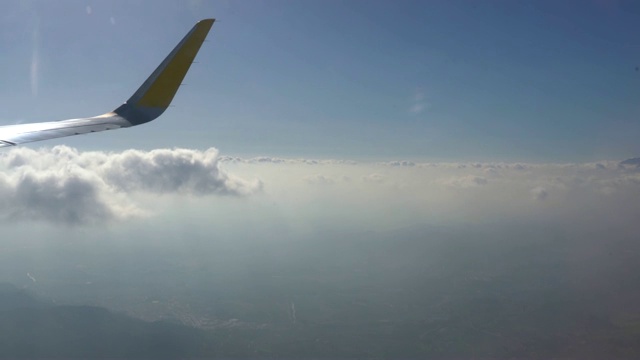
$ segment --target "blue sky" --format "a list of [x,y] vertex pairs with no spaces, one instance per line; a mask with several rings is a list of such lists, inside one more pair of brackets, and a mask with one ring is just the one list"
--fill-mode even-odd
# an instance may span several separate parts
[[45,142],[44,147],[62,143],[84,150],[110,150],[182,147],[201,149],[217,147],[223,155],[335,158],[379,160],[402,159],[433,161],[584,161],[627,158],[640,155],[640,73],[633,68],[640,64],[640,4],[622,1],[402,1],[150,1],[3,1],[0,6],[0,44],[4,54],[0,59],[1,124],[42,121],[94,115],[111,110],[128,97],[199,18],[212,17],[218,19],[171,109],[153,124],[112,134],[101,134]]

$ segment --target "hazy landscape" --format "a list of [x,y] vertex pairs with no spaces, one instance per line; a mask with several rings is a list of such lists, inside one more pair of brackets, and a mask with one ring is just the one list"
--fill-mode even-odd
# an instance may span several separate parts
[[487,225],[472,225],[461,228],[406,228],[393,231],[344,234],[327,232],[308,239],[284,239],[266,243],[244,238],[229,243],[208,239],[176,239],[180,247],[139,245],[134,251],[112,248],[107,244],[80,244],[56,252],[58,264],[36,264],[26,249],[0,253],[2,290],[0,294],[2,343],[0,356],[54,356],[151,356],[376,357],[380,356],[495,357],[634,357],[639,355],[640,319],[636,310],[639,298],[640,248],[635,239],[610,230],[599,232],[565,228],[553,223],[531,224],[511,224],[497,228]]

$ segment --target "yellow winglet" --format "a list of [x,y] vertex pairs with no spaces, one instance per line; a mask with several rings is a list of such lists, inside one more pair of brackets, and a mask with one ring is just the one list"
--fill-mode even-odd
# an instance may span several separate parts
[[198,22],[163,61],[140,87],[122,107],[115,111],[120,114],[125,112],[129,115],[139,115],[143,118],[129,120],[135,123],[142,123],[152,120],[164,112],[170,104],[214,22],[216,19],[205,19]]

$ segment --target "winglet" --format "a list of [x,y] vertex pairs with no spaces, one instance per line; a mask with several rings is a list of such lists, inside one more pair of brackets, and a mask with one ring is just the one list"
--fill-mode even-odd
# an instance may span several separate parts
[[216,19],[205,19],[198,22],[171,52],[140,87],[124,104],[114,111],[118,115],[122,116],[134,125],[145,123],[158,117],[168,108],[180,85],[213,24]]

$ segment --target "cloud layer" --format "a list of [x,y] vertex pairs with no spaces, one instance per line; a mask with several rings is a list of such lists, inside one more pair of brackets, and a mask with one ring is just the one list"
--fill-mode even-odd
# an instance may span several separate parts
[[2,199],[0,206],[0,220],[41,220],[72,225],[100,223],[143,215],[148,212],[140,208],[130,196],[135,193],[166,194],[179,194],[183,196],[205,196],[209,195],[246,196],[259,191],[263,184],[257,180],[248,181],[227,173],[220,168],[217,149],[203,151],[180,149],[161,149],[150,151],[129,150],[118,153],[94,152],[80,152],[67,146],[58,146],[51,149],[16,148],[0,155],[0,195]]
[[[640,213],[640,170],[634,166],[620,165],[619,161],[605,161],[589,163],[505,163],[499,162],[445,163],[426,163],[407,161],[397,161],[351,164],[319,163],[311,166],[302,160],[295,164],[283,162],[264,167],[245,162],[241,167],[260,172],[260,177],[264,182],[267,195],[275,194],[274,201],[285,202],[294,209],[288,213],[302,221],[307,216],[324,217],[333,224],[343,221],[345,226],[365,228],[378,226],[392,228],[406,225],[423,224],[485,222],[498,223],[505,219],[522,221],[537,220],[570,223],[577,227],[596,226],[623,228],[633,231],[640,230],[636,224]],[[286,184],[289,188],[276,194],[275,189]],[[317,187],[319,183],[331,183],[331,186]],[[296,178],[299,184],[298,188],[294,187]],[[266,172],[269,167],[274,174]]]
[[[633,228],[640,213],[640,204],[635,200],[640,194],[640,169],[614,161],[576,164],[542,164],[486,162],[460,163],[424,163],[405,160],[367,163],[341,160],[220,157],[217,150],[160,149],[151,151],[128,150],[121,152],[80,152],[73,148],[60,146],[48,149],[15,148],[0,154],[0,221],[39,221],[71,225],[96,224],[158,214],[181,222],[186,217],[202,216],[207,223],[213,221],[212,214],[221,220],[216,226],[236,227],[244,223],[283,224],[283,228],[302,227],[318,223],[360,228],[370,226],[390,227],[429,222],[493,221],[497,219],[539,217],[578,222],[589,218],[589,224],[601,223]],[[212,196],[222,196],[215,201],[205,200]],[[262,193],[260,197],[249,196],[258,192]],[[248,198],[241,202],[233,198]]]

